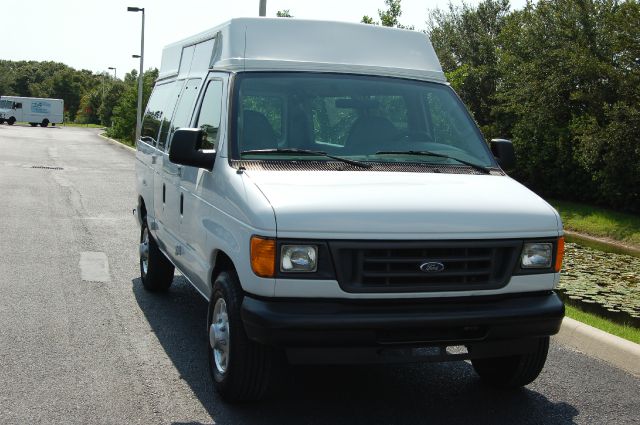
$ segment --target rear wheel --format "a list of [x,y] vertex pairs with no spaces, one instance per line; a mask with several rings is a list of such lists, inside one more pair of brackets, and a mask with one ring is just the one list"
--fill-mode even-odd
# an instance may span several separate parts
[[544,366],[547,357],[549,345],[549,337],[543,337],[538,340],[534,351],[527,353],[513,356],[493,358],[477,359],[472,359],[472,364],[476,372],[484,382],[492,386],[502,388],[518,388],[526,385],[532,382],[538,377]]
[[221,272],[216,279],[209,307],[208,328],[209,333],[208,356],[210,369],[215,388],[222,398],[229,402],[237,401],[258,400],[263,396],[268,386],[274,360],[274,354],[272,348],[254,342],[248,339],[240,316],[240,311],[243,295],[237,276],[232,272]]
[[160,292],[168,290],[172,283],[174,275],[174,266],[159,248],[156,241],[150,233],[148,227],[146,217],[142,224],[139,251],[140,257],[140,266],[141,278],[144,288],[153,292]]
[[43,120],[40,124],[41,127],[47,127],[49,123],[49,120],[47,119],[43,119]]

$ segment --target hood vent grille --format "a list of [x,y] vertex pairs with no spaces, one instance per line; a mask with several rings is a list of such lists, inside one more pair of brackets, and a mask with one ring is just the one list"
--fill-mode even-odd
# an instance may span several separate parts
[[39,169],[56,170],[63,170],[64,168],[62,167],[50,166],[34,165],[30,167],[33,169]]
[[[366,162],[373,167],[367,169],[336,161],[285,160],[231,160],[231,164],[234,168],[239,169],[243,168],[250,171],[362,171],[395,172],[433,173],[454,174],[483,175],[480,171],[468,166],[460,165],[412,163],[392,163]],[[505,175],[499,170],[492,170],[492,174]]]

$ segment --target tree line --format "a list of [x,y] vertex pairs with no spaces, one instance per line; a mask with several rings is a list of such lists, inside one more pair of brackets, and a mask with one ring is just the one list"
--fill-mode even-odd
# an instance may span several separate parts
[[[104,125],[110,136],[132,143],[135,133],[137,98],[137,85],[138,73],[135,69],[126,74],[123,80],[117,79],[109,73],[95,73],[88,70],[77,70],[61,63],[49,62],[0,60],[0,95],[51,98],[59,98],[64,100],[64,108],[65,122]],[[150,69],[143,75],[143,100],[145,106],[150,94],[154,83],[158,75],[158,69]]]
[[[512,139],[519,160],[513,176],[543,196],[584,202],[640,213],[640,4],[638,0],[540,0],[534,4],[530,2],[521,10],[511,10],[509,0],[485,0],[475,6],[464,5],[429,11],[424,32],[428,34],[441,62],[447,78],[472,113],[487,139],[499,137]],[[132,71],[122,80],[84,70],[78,71],[59,63],[0,61],[0,94],[64,98],[68,121],[104,124],[112,137],[131,140],[135,131],[137,88],[137,72]],[[408,28],[401,24],[401,0],[385,0],[386,9],[378,11],[380,22],[364,15],[362,23]],[[146,104],[158,71],[154,68],[144,74],[144,98]],[[292,16],[287,10],[278,12],[278,16]]]

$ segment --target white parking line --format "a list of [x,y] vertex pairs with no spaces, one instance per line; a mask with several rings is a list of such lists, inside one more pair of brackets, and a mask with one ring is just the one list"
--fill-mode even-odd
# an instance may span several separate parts
[[108,258],[104,252],[81,252],[79,264],[81,272],[81,277],[83,281],[100,282],[107,282],[111,281],[109,271]]

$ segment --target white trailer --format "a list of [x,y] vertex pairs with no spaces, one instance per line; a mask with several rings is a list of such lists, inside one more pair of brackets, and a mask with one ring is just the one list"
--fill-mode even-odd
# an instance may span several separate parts
[[63,99],[22,97],[14,96],[0,96],[0,124],[7,122],[10,126],[17,122],[27,122],[34,127],[38,125],[43,127],[63,122],[64,106]]

